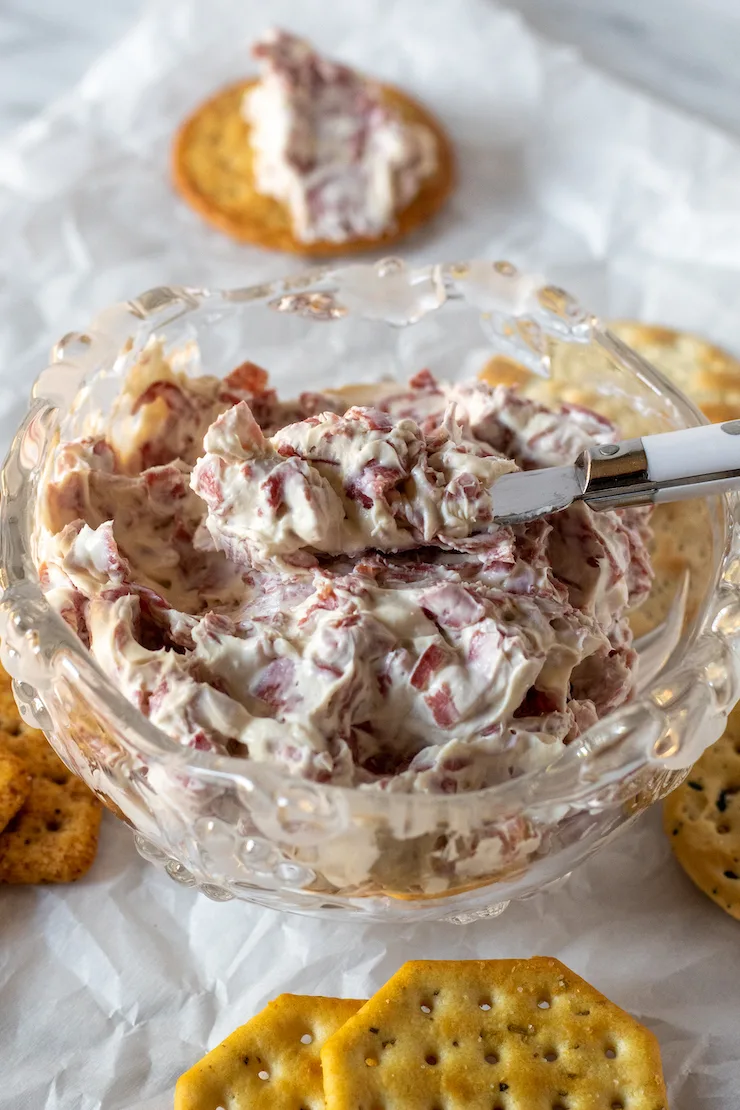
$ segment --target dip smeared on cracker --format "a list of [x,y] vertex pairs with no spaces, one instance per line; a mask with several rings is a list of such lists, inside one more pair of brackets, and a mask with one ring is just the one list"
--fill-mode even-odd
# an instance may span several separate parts
[[402,90],[372,81],[347,66],[321,56],[305,41],[283,31],[272,31],[253,47],[261,71],[258,79],[245,80],[221,90],[195,109],[179,128],[173,145],[172,170],[174,185],[183,198],[209,222],[232,237],[267,248],[319,256],[347,253],[389,245],[429,221],[445,202],[454,185],[454,155],[447,134],[432,113]]
[[637,665],[627,613],[648,595],[651,579],[646,508],[595,513],[580,503],[546,520],[515,527],[491,526],[491,482],[508,469],[571,462],[584,447],[617,438],[610,422],[578,406],[547,407],[509,387],[438,382],[427,371],[379,395],[375,406],[349,406],[340,392],[280,401],[260,368],[246,362],[225,379],[185,376],[153,341],[133,369],[104,434],[59,444],[39,504],[38,566],[47,595],[123,693],[157,725],[183,745],[248,757],[315,781],[395,791],[459,792],[489,786],[549,763],[589,726],[631,697]]
[[256,188],[284,204],[290,211],[294,235],[306,244],[321,239],[340,243],[357,237],[376,238],[393,226],[396,211],[414,200],[422,182],[438,168],[435,134],[422,124],[407,122],[384,103],[380,88],[348,67],[322,57],[304,39],[275,29],[254,46],[253,53],[262,68],[259,83],[244,96],[243,112],[251,127]]

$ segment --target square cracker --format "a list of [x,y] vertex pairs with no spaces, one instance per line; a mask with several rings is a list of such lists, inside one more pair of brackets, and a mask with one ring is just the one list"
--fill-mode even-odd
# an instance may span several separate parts
[[27,776],[27,796],[0,834],[0,883],[11,884],[71,882],[79,878],[88,870],[96,855],[102,808],[86,785],[68,770],[53,750],[41,731],[31,728],[23,722],[15,704],[8,675],[0,674],[0,758],[14,759],[25,767]]
[[322,1110],[324,1103],[320,1050],[328,1037],[334,1033],[363,1005],[362,1001],[282,994],[180,1077],[175,1091],[175,1110],[217,1110],[222,1107],[231,1110]]
[[0,832],[4,829],[11,819],[15,815],[29,795],[31,786],[31,776],[22,760],[9,751],[5,751],[0,748]]
[[527,960],[409,962],[327,1042],[321,1054],[327,1110],[378,1110],[382,1107],[421,1110],[583,1110],[666,1110],[666,1097],[658,1045],[653,1035],[556,959],[537,957]]

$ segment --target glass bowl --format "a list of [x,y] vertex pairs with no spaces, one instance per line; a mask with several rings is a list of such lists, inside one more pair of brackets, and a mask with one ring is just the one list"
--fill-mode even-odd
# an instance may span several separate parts
[[[439,795],[378,793],[292,779],[267,764],[182,748],[150,723],[106,678],[78,639],[44,599],[33,559],[33,526],[39,478],[58,437],[73,435],[93,413],[106,412],[132,361],[155,333],[172,349],[187,343],[208,372],[224,375],[247,358],[267,367],[280,394],[392,378],[406,379],[424,367],[446,379],[479,374],[519,381],[528,392],[585,403],[608,414],[618,409],[623,435],[685,427],[704,421],[693,404],[564,292],[502,261],[408,267],[393,258],[377,264],[317,269],[274,284],[225,291],[160,287],[101,313],[84,333],[69,333],[55,345],[51,363],[36,381],[29,411],[11,447],[3,473],[0,539],[2,656],[25,720],[43,729],[60,756],[134,832],[138,850],[180,883],[196,887],[216,901],[238,898],[285,910],[383,920],[442,919],[461,922],[498,914],[511,899],[524,898],[554,883],[680,781],[702,750],[719,736],[735,697],[740,667],[740,572],[736,495],[686,504],[685,527],[700,530],[711,553],[690,583],[691,604],[685,620],[670,609],[675,635],[632,701],[591,728],[548,767],[481,791]],[[662,591],[682,597],[679,581]]]

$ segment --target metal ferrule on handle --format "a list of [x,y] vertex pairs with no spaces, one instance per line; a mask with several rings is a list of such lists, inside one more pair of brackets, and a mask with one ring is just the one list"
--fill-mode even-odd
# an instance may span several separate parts
[[723,492],[740,487],[740,419],[724,423],[653,435],[592,448],[581,455],[576,465],[583,475],[583,500],[595,509],[600,509],[680,500]]

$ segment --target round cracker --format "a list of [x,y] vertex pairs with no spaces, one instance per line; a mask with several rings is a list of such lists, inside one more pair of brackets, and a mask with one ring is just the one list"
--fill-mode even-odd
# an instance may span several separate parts
[[688,777],[665,801],[663,813],[665,831],[677,860],[696,886],[728,913],[740,921],[740,706],[731,712],[724,735],[709,748],[691,770]]
[[250,128],[240,112],[244,94],[256,85],[256,79],[228,86],[198,107],[179,129],[173,145],[172,170],[175,187],[188,204],[213,226],[235,239],[265,248],[315,256],[336,255],[374,249],[394,243],[430,220],[445,202],[454,185],[454,158],[450,142],[440,124],[426,109],[398,89],[385,85],[380,87],[385,102],[406,121],[425,125],[435,135],[438,153],[437,171],[422,182],[419,193],[396,217],[394,227],[380,237],[354,238],[340,243],[329,241],[304,242],[294,237],[289,209],[280,202],[257,191],[254,180],[252,147],[249,140]]
[[740,416],[740,361],[728,352],[691,333],[629,321],[616,321],[609,324],[609,330],[659,369],[696,403],[711,422],[720,422]]

